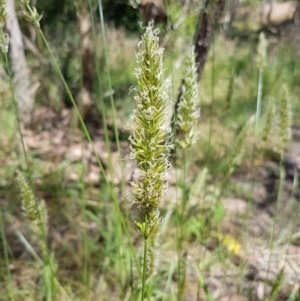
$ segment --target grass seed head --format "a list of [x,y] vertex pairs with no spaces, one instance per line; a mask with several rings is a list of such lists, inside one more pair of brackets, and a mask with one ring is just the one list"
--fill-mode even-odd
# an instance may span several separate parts
[[190,146],[196,142],[198,134],[195,129],[198,119],[200,115],[199,104],[198,85],[195,59],[194,46],[189,51],[184,72],[183,79],[183,84],[181,89],[181,93],[177,111],[178,121],[177,121],[179,129],[183,132],[183,138],[179,140],[179,144],[184,148],[186,148]]
[[259,36],[259,42],[257,52],[257,65],[259,70],[263,71],[266,66],[267,60],[266,62],[267,52],[267,41],[263,32],[261,32]]
[[4,27],[6,23],[7,17],[5,6],[4,0],[0,0],[0,28],[3,28]]
[[286,86],[284,86],[282,91],[281,96],[278,102],[278,125],[279,135],[277,143],[275,148],[277,152],[282,153],[284,150],[288,142],[290,141],[291,137],[291,116],[290,101],[288,91]]
[[0,0],[0,46],[1,50],[3,53],[7,53],[8,52],[9,38],[9,37],[3,30],[7,20],[7,15],[6,11],[5,4],[4,0]]
[[[133,123],[132,135],[129,137],[131,152],[129,157],[135,160],[139,169],[140,176],[131,183],[136,192],[130,195],[130,199],[136,206],[140,212],[140,216],[136,223],[139,229],[147,236],[155,227],[151,226],[152,220],[157,215],[157,207],[163,196],[167,185],[165,178],[166,172],[171,166],[168,160],[170,151],[174,146],[169,143],[171,135],[171,129],[168,125],[167,109],[169,104],[168,93],[169,83],[163,80],[163,50],[159,46],[158,30],[153,28],[153,22],[150,22],[146,29],[141,41],[139,42],[136,57],[138,65],[136,69],[135,74],[138,84],[138,89],[135,93],[134,98],[136,102],[136,107],[131,116]],[[146,221],[148,225],[144,228]]]
[[33,194],[32,190],[21,172],[18,172],[17,179],[19,187],[21,191],[23,208],[25,214],[30,221],[31,222],[31,226],[33,230],[38,237],[42,250],[45,251],[46,249],[46,245],[45,240],[46,242],[47,227],[47,223],[48,219],[46,207],[44,200],[37,202]]
[[275,114],[275,110],[273,102],[270,102],[267,109],[267,113],[266,111],[264,126],[262,132],[262,139],[264,143],[267,143],[269,141],[272,129],[272,126],[274,122]]

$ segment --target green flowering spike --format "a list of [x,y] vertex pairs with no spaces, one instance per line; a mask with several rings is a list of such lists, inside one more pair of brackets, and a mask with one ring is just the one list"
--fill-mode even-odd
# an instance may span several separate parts
[[291,117],[290,104],[288,92],[286,86],[284,86],[282,94],[279,100],[278,107],[278,125],[279,135],[277,143],[275,148],[278,153],[282,153],[288,142],[290,141],[291,137]]
[[7,14],[6,13],[4,0],[0,0],[0,28],[3,28],[5,26],[7,18]]
[[39,213],[36,204],[35,198],[32,191],[22,173],[18,171],[18,175],[17,178],[20,190],[21,190],[23,206],[24,211],[29,220],[33,221],[39,218]]
[[43,251],[46,251],[46,245],[47,223],[48,219],[46,207],[44,200],[40,202],[36,201],[32,191],[24,177],[21,172],[18,172],[17,180],[21,191],[22,197],[23,208],[24,212],[27,217],[31,222],[31,226],[33,230],[39,239],[40,245]]
[[199,106],[198,84],[197,79],[196,66],[195,61],[194,46],[189,51],[184,72],[183,80],[183,84],[181,90],[180,100],[178,106],[177,112],[179,129],[183,132],[183,138],[179,140],[179,144],[184,148],[186,148],[195,143],[197,139],[197,133],[195,129],[200,113],[198,106]]
[[169,103],[168,96],[168,91],[169,83],[163,80],[163,49],[159,48],[158,30],[153,30],[153,21],[146,27],[146,31],[138,45],[138,51],[136,55],[138,65],[135,74],[138,84],[138,88],[135,92],[134,98],[136,102],[136,107],[131,116],[133,122],[132,129],[132,133],[129,138],[131,151],[129,158],[135,160],[139,169],[139,177],[135,179],[131,184],[134,189],[133,193],[128,195],[128,199],[135,205],[139,213],[139,217],[135,221],[135,223],[146,239],[155,236],[159,230],[161,221],[159,217],[158,206],[164,194],[167,184],[165,180],[166,170],[171,167],[168,158],[173,145],[169,143],[171,136],[171,128],[167,125],[168,121],[167,111]]
[[257,61],[258,69],[262,71],[266,66],[267,47],[267,41],[263,32],[261,32],[259,36],[259,42],[257,50]]
[[0,46],[1,50],[3,53],[7,53],[8,52],[9,38],[8,34],[4,33],[3,34],[3,30],[2,32],[0,28]]
[[265,116],[264,124],[262,132],[261,137],[263,144],[264,149],[268,144],[268,143],[271,139],[271,134],[274,123],[275,115],[275,109],[274,105],[272,101],[270,101]]
[[9,37],[3,30],[7,20],[7,16],[5,6],[5,4],[3,0],[0,0],[0,46],[1,50],[3,53],[7,53],[8,52],[9,38]]
[[41,20],[43,16],[42,14],[40,15],[35,7],[31,7],[29,1],[30,0],[21,0],[21,1],[24,5],[25,3],[26,11],[23,12],[23,16],[25,17],[27,21],[31,22],[38,28],[40,28],[40,20]]

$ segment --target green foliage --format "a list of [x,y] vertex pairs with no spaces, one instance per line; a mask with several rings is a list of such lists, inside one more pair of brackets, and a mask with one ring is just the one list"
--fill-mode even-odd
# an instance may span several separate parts
[[76,10],[73,0],[40,0],[36,2],[36,9],[43,14],[43,19],[41,20],[41,24],[42,28],[49,27],[54,31],[59,27],[64,26],[68,24],[73,24],[77,21]]
[[122,27],[126,29],[126,31],[132,33],[136,33],[141,31],[139,24],[141,21],[138,14],[138,10],[130,5],[130,0],[124,0],[113,2],[115,1],[106,0],[103,4],[103,8],[105,19],[105,21],[114,26],[118,28]]

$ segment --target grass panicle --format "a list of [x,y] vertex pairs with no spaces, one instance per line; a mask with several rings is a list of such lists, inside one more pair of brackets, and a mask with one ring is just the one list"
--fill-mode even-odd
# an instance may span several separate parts
[[4,0],[0,0],[0,46],[1,50],[3,53],[7,53],[8,52],[9,38],[8,33],[7,35],[4,31],[4,29],[7,19],[7,14],[6,12]]
[[17,180],[22,196],[22,203],[24,212],[27,217],[31,222],[31,226],[33,230],[37,236],[39,240],[40,246],[45,255],[47,248],[46,244],[47,228],[47,224],[48,218],[46,206],[44,200],[37,202],[32,190],[24,177],[21,172],[18,172]]
[[262,130],[261,139],[264,145],[264,147],[267,145],[270,140],[271,136],[271,132],[274,124],[275,116],[275,109],[273,101],[271,100],[269,104],[265,115],[263,128]]
[[278,101],[278,113],[277,111],[278,119],[278,140],[276,144],[275,148],[278,153],[282,153],[284,150],[288,142],[290,141],[291,137],[291,116],[290,101],[288,93],[287,88],[285,85],[284,87],[279,100]]
[[267,41],[263,32],[261,32],[259,36],[259,41],[257,51],[257,65],[259,70],[262,71],[265,69],[267,62]]
[[6,9],[5,8],[5,4],[4,0],[0,0],[0,28],[3,29],[6,23],[7,17]]
[[144,257],[142,287],[142,300],[144,300],[146,279],[153,273],[155,264],[156,236],[160,229],[162,221],[158,207],[167,188],[167,183],[165,179],[167,170],[171,167],[168,157],[173,146],[170,142],[171,138],[171,128],[168,124],[168,117],[167,112],[169,104],[168,94],[169,82],[163,80],[163,50],[159,46],[158,29],[153,29],[153,22],[149,22],[144,34],[138,45],[138,51],[136,55],[138,66],[135,71],[135,75],[138,83],[138,90],[134,90],[134,98],[136,102],[136,108],[131,115],[132,121],[132,133],[129,138],[131,151],[129,158],[135,160],[139,170],[139,175],[131,184],[135,191],[126,197],[133,205],[137,209],[138,215],[135,219],[135,224],[144,236]]
[[200,115],[199,104],[198,84],[198,80],[195,56],[195,50],[193,46],[189,50],[183,75],[183,81],[180,93],[179,101],[177,109],[177,124],[179,132],[177,143],[183,148],[183,176],[182,183],[184,183],[180,208],[178,208],[178,226],[177,249],[178,263],[177,267],[178,277],[178,281],[177,285],[178,293],[177,300],[182,300],[185,283],[185,260],[183,254],[187,253],[183,249],[182,242],[184,239],[183,234],[185,206],[188,200],[188,197],[184,190],[186,185],[185,181],[187,165],[186,162],[187,149],[194,144],[195,144],[198,139],[198,133],[196,129],[197,122]]
[[163,49],[159,48],[158,30],[153,30],[153,23],[149,23],[145,33],[142,37],[142,41],[138,45],[139,50],[136,55],[139,66],[136,70],[136,76],[139,88],[134,97],[137,105],[131,116],[133,120],[132,134],[129,138],[131,151],[129,157],[136,161],[139,171],[139,178],[134,180],[131,184],[136,191],[127,197],[136,205],[140,214],[139,219],[135,221],[138,227],[146,239],[150,236],[155,236],[158,231],[161,220],[157,209],[167,187],[167,184],[165,180],[166,172],[171,166],[168,160],[169,154],[173,146],[169,141],[171,137],[171,129],[168,125],[167,109],[169,104],[168,97],[168,91],[169,83],[163,80]]
[[200,115],[199,104],[198,86],[197,75],[197,70],[195,61],[195,57],[194,46],[189,51],[184,72],[183,79],[183,84],[181,90],[180,100],[178,105],[177,114],[178,121],[177,121],[179,129],[183,132],[183,136],[179,143],[184,149],[194,144],[197,140],[197,132],[195,128]]
[[43,15],[38,13],[37,9],[35,7],[31,6],[29,0],[21,0],[21,2],[25,5],[26,9],[27,10],[23,11],[23,15],[27,21],[31,22],[36,28],[40,28],[40,20],[42,19]]

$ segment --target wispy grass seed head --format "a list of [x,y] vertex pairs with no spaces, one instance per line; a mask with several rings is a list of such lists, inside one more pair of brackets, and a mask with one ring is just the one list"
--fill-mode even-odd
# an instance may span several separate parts
[[28,0],[21,0],[21,2],[25,5],[25,9],[26,9],[23,13],[24,16],[27,20],[28,21],[32,23],[35,27],[40,28],[40,20],[42,19],[43,15],[38,13],[37,9],[35,7],[31,6],[30,5],[30,1]]
[[135,191],[128,197],[135,205],[140,214],[139,218],[135,221],[138,227],[146,238],[157,233],[161,220],[157,211],[158,205],[162,198],[167,186],[165,179],[166,171],[171,166],[168,160],[169,154],[173,146],[170,142],[171,134],[171,129],[168,125],[168,119],[167,110],[169,105],[168,94],[169,83],[163,80],[163,49],[159,48],[158,30],[153,30],[153,22],[150,22],[141,40],[138,45],[138,51],[136,55],[138,66],[135,71],[135,75],[138,83],[138,88],[135,92],[134,98],[136,102],[136,107],[131,116],[133,123],[131,136],[129,137],[131,152],[129,156],[131,159],[135,160],[139,169],[139,178],[135,180],[131,183]]
[[259,41],[257,51],[257,61],[258,69],[262,71],[265,69],[267,62],[267,41],[263,32],[261,32],[259,36]]
[[196,68],[194,47],[191,47],[188,54],[184,71],[183,79],[183,83],[181,89],[181,93],[177,111],[178,123],[179,128],[183,133],[183,138],[179,140],[179,144],[184,148],[188,147],[195,143],[198,135],[195,129],[198,119],[200,115],[199,104],[198,85]]
[[261,134],[262,145],[260,146],[264,149],[267,148],[268,145],[273,145],[274,127],[276,127],[275,120],[275,107],[273,99],[271,99],[268,106],[267,110],[265,114],[263,126]]
[[279,135],[277,143],[275,148],[278,153],[282,153],[284,150],[288,142],[290,141],[291,137],[291,114],[290,101],[288,91],[286,86],[284,86],[280,97],[278,101],[278,127]]
[[46,249],[45,240],[47,233],[47,225],[48,217],[46,207],[44,200],[37,202],[31,189],[26,180],[21,172],[18,172],[17,179],[19,187],[21,191],[22,197],[22,203],[24,212],[27,217],[31,222],[31,226],[33,230],[39,239],[41,247],[44,252]]
[[2,28],[4,27],[6,23],[7,17],[5,6],[5,4],[4,0],[0,0],[0,27]]
[[1,50],[3,53],[7,53],[8,51],[9,40],[9,36],[5,33],[4,32],[4,27],[6,23],[7,19],[7,15],[6,11],[5,4],[4,0],[0,0],[0,46]]

